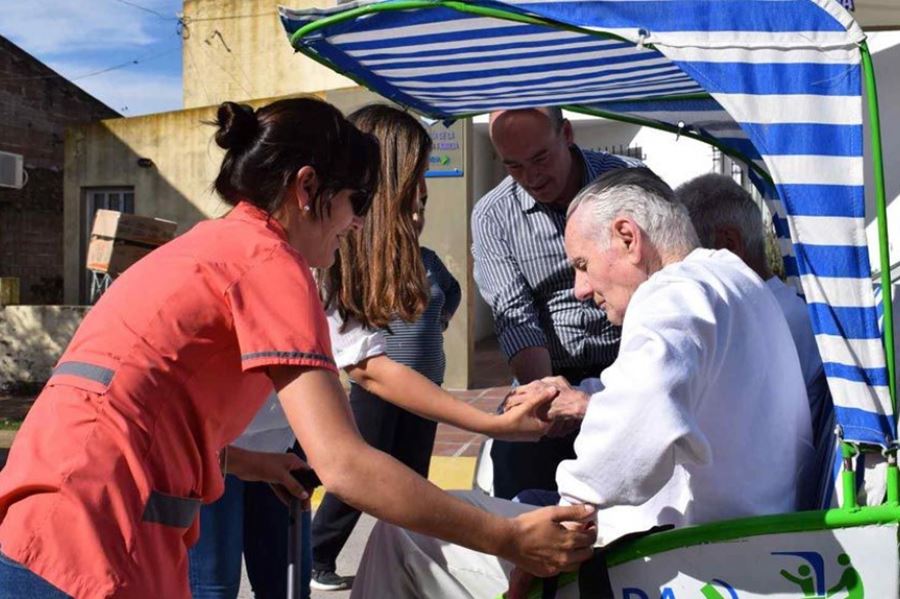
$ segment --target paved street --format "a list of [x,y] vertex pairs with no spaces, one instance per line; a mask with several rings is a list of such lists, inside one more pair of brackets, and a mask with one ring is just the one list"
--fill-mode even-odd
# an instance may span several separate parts
[[[355,573],[365,547],[366,541],[371,530],[375,523],[374,519],[364,513],[338,560],[338,572],[344,575],[351,575]],[[312,591],[312,599],[347,599],[350,595],[350,591],[328,592],[322,592]],[[242,578],[241,588],[237,599],[254,599],[245,571]]]

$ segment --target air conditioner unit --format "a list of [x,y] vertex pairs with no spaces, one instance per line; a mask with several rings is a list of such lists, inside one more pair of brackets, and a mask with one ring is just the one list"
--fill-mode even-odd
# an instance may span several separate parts
[[0,187],[6,187],[20,189],[24,186],[27,181],[27,174],[24,169],[23,155],[0,151]]

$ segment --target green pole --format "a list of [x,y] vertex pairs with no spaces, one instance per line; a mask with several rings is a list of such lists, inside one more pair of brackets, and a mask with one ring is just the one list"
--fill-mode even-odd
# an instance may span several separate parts
[[843,461],[843,466],[840,474],[843,494],[842,509],[853,509],[858,507],[856,492],[856,484],[852,458],[856,455],[857,451],[855,447],[849,443],[841,442],[841,449]]
[[898,471],[896,457],[897,455],[895,449],[888,457],[887,484],[887,504],[895,506],[900,505],[900,471]]
[[874,173],[877,224],[878,233],[883,311],[883,337],[887,364],[889,388],[893,410],[896,418],[897,414],[893,319],[891,290],[889,242],[887,221],[884,171],[877,92],[873,64],[866,42],[864,40],[860,47],[870,122],[870,127]]

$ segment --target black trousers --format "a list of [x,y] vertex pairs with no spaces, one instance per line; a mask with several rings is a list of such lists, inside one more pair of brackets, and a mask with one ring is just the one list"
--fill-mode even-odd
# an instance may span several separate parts
[[[353,384],[349,398],[351,409],[362,437],[370,445],[391,455],[424,477],[427,476],[436,430],[436,423],[406,411]],[[314,570],[335,571],[337,558],[361,515],[359,511],[330,494],[326,493],[320,506],[316,511],[311,527],[313,563]]]
[[[557,467],[561,461],[576,458],[573,446],[578,431],[567,436],[559,438],[543,438],[537,442],[513,442],[494,440],[490,453],[493,464],[493,493],[496,498],[513,499],[519,492],[530,489],[540,489],[557,491],[555,475]],[[598,377],[603,369],[603,365],[590,368],[578,369],[561,369],[553,374],[565,377],[573,385],[578,385],[584,378]]]

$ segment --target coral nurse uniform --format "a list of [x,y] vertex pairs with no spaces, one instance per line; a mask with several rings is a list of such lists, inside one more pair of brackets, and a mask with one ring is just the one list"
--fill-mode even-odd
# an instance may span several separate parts
[[213,501],[224,491],[217,452],[243,431],[272,388],[265,367],[273,365],[296,365],[334,370],[326,321],[310,271],[301,256],[287,244],[283,228],[255,207],[241,202],[226,218],[203,222],[130,268],[87,315],[17,436],[7,467],[0,474],[0,551],[75,598],[114,597],[166,599],[189,597],[186,550],[197,539],[199,503]]

